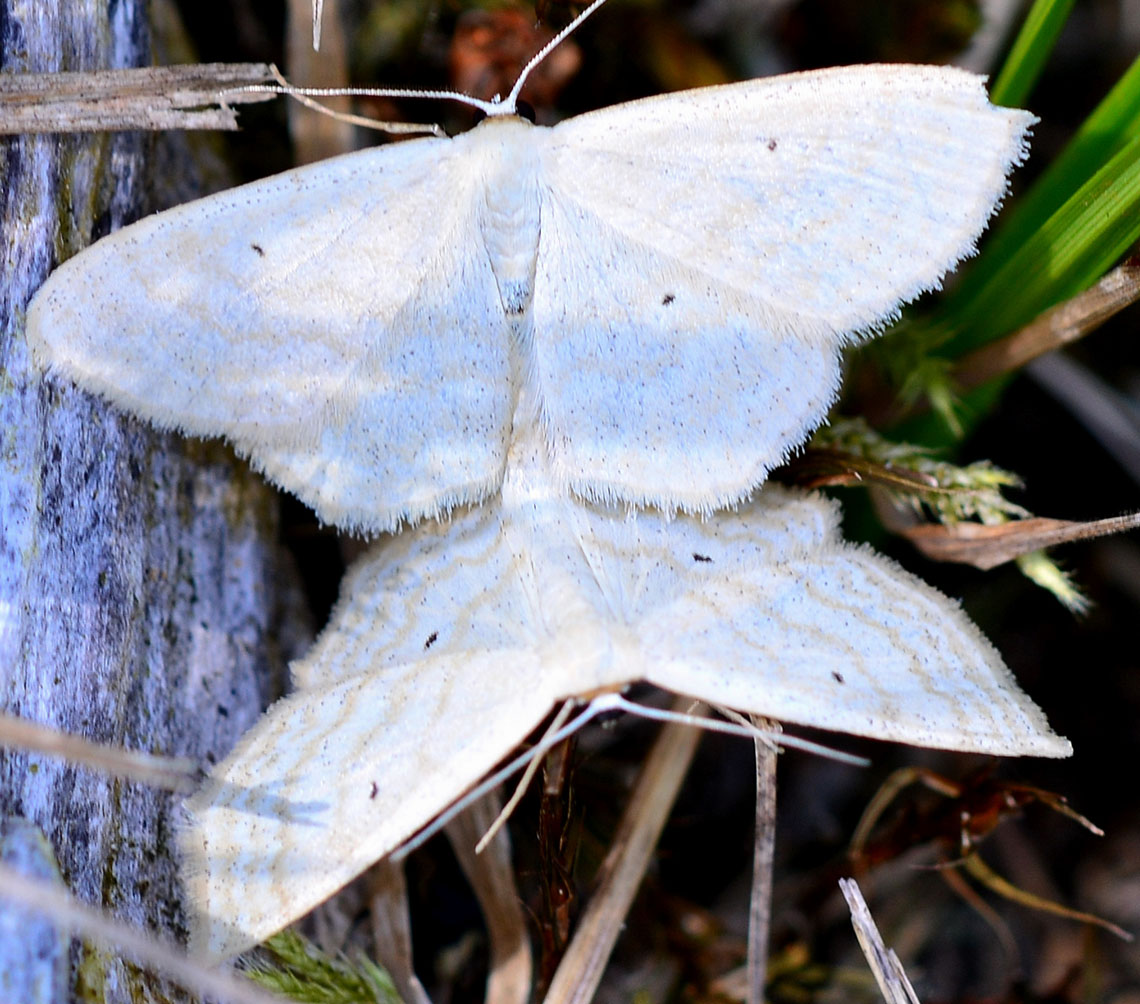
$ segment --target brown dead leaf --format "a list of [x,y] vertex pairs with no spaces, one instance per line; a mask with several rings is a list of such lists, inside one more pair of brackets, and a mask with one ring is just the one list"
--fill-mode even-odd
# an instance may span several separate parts
[[905,537],[927,557],[933,560],[968,564],[983,570],[989,570],[1027,553],[1065,543],[1119,533],[1140,526],[1140,512],[1086,522],[1033,517],[1011,521],[997,525],[985,525],[973,522],[961,522],[953,525],[924,522],[913,510],[885,497],[884,493],[875,493],[876,508],[884,524],[893,532]]

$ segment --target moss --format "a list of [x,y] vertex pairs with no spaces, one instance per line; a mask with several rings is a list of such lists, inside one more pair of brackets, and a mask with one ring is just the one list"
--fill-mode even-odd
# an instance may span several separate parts
[[106,969],[112,958],[109,953],[84,942],[80,948],[78,963],[75,969],[74,997],[77,1004],[103,1004],[106,999]]

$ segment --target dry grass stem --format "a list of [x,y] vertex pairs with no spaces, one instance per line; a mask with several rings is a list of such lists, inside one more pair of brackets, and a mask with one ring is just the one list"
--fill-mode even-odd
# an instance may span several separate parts
[[430,1004],[430,999],[414,971],[407,887],[403,864],[384,859],[376,863],[369,873],[371,890],[370,907],[373,941],[376,958],[388,973],[400,995],[407,1004]]
[[526,1004],[529,998],[533,971],[533,963],[527,925],[514,877],[508,833],[504,828],[477,854],[475,850],[476,843],[498,816],[502,800],[496,788],[447,825],[446,832],[459,862],[478,899],[485,921],[490,949],[490,963],[485,1000],[487,1004]]
[[[342,88],[349,84],[348,59],[348,43],[338,0],[326,0],[321,17],[310,0],[289,0],[286,35],[286,57],[289,77],[309,87]],[[317,108],[316,111],[330,111],[337,114],[313,114],[314,109],[292,102],[289,108],[289,129],[297,165],[308,164],[350,151],[355,148],[353,123],[348,115],[350,98],[332,98],[327,108]],[[313,46],[319,40],[320,52]]]
[[1084,337],[1126,307],[1140,299],[1140,258],[1132,258],[1105,275],[1101,280],[1083,292],[1041,314],[1029,324],[1009,336],[987,345],[961,358],[954,367],[953,376],[956,386],[964,393],[996,377],[1018,370],[1034,359]]
[[839,879],[840,888],[851,912],[852,924],[860,945],[887,1004],[919,1004],[917,996],[896,954],[885,946],[857,883],[852,879]]
[[222,1004],[281,1004],[281,998],[258,989],[242,979],[227,972],[209,969],[189,957],[182,949],[159,940],[151,935],[106,916],[96,909],[79,902],[66,892],[47,883],[30,879],[6,865],[0,865],[0,898],[19,903],[23,908],[40,912],[79,936],[106,944],[137,963],[160,973],[189,990]]
[[74,763],[168,790],[189,793],[197,785],[197,767],[188,759],[165,757],[108,746],[63,733],[16,716],[0,713],[0,746],[14,747],[60,757]]
[[[572,940],[554,976],[545,1000],[546,1004],[585,1004],[592,1000],[650,858],[690,764],[700,738],[700,729],[672,722],[666,725],[652,747],[615,836],[612,848],[600,868],[597,887],[582,914]],[[693,704],[689,698],[678,698],[672,707],[681,714]]]
[[[747,964],[748,974],[748,1001],[752,1004],[763,1004],[767,978],[768,949],[770,937],[772,891],[776,828],[777,760],[778,750],[769,742],[758,739],[754,742],[756,765],[755,837],[749,919]],[[782,727],[778,721],[752,715],[752,723],[759,730],[770,733],[779,733]]]

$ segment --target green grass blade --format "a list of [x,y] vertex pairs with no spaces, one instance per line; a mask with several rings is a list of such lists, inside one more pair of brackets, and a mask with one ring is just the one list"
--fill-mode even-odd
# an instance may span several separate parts
[[996,80],[991,87],[991,98],[995,104],[1011,107],[1021,107],[1034,87],[1048,58],[1052,53],[1059,35],[1071,12],[1076,0],[1036,0],[1025,21]]
[[953,346],[959,352],[1015,330],[1049,307],[1081,291],[1097,280],[1140,236],[1140,135],[1124,146],[1007,257],[997,263],[988,282],[960,309],[957,322],[965,330]]
[[1140,235],[1140,221],[1136,193],[1140,130],[1140,62],[1139,58],[1092,114],[1058,158],[1003,219],[968,272],[931,315],[908,324],[905,337],[952,359],[1011,331],[1044,310],[1094,283]]

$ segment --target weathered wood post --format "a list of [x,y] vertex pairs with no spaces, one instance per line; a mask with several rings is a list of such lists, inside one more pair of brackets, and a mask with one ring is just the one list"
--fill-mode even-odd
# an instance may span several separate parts
[[[274,641],[281,580],[272,491],[225,449],[158,433],[63,382],[42,379],[30,365],[22,328],[27,301],[57,261],[159,204],[150,185],[156,136],[137,133],[0,137],[0,437],[0,708],[105,743],[210,762],[230,749],[278,684],[280,664]],[[0,817],[23,817],[43,830],[73,895],[132,923],[180,938],[186,927],[175,854],[179,798],[48,757],[0,750]],[[0,4],[0,71],[41,73],[145,65],[153,60],[144,0],[3,0]],[[73,944],[69,994],[81,979],[96,1000],[136,1002],[156,979],[104,951]],[[189,170],[167,157],[164,171]]]

